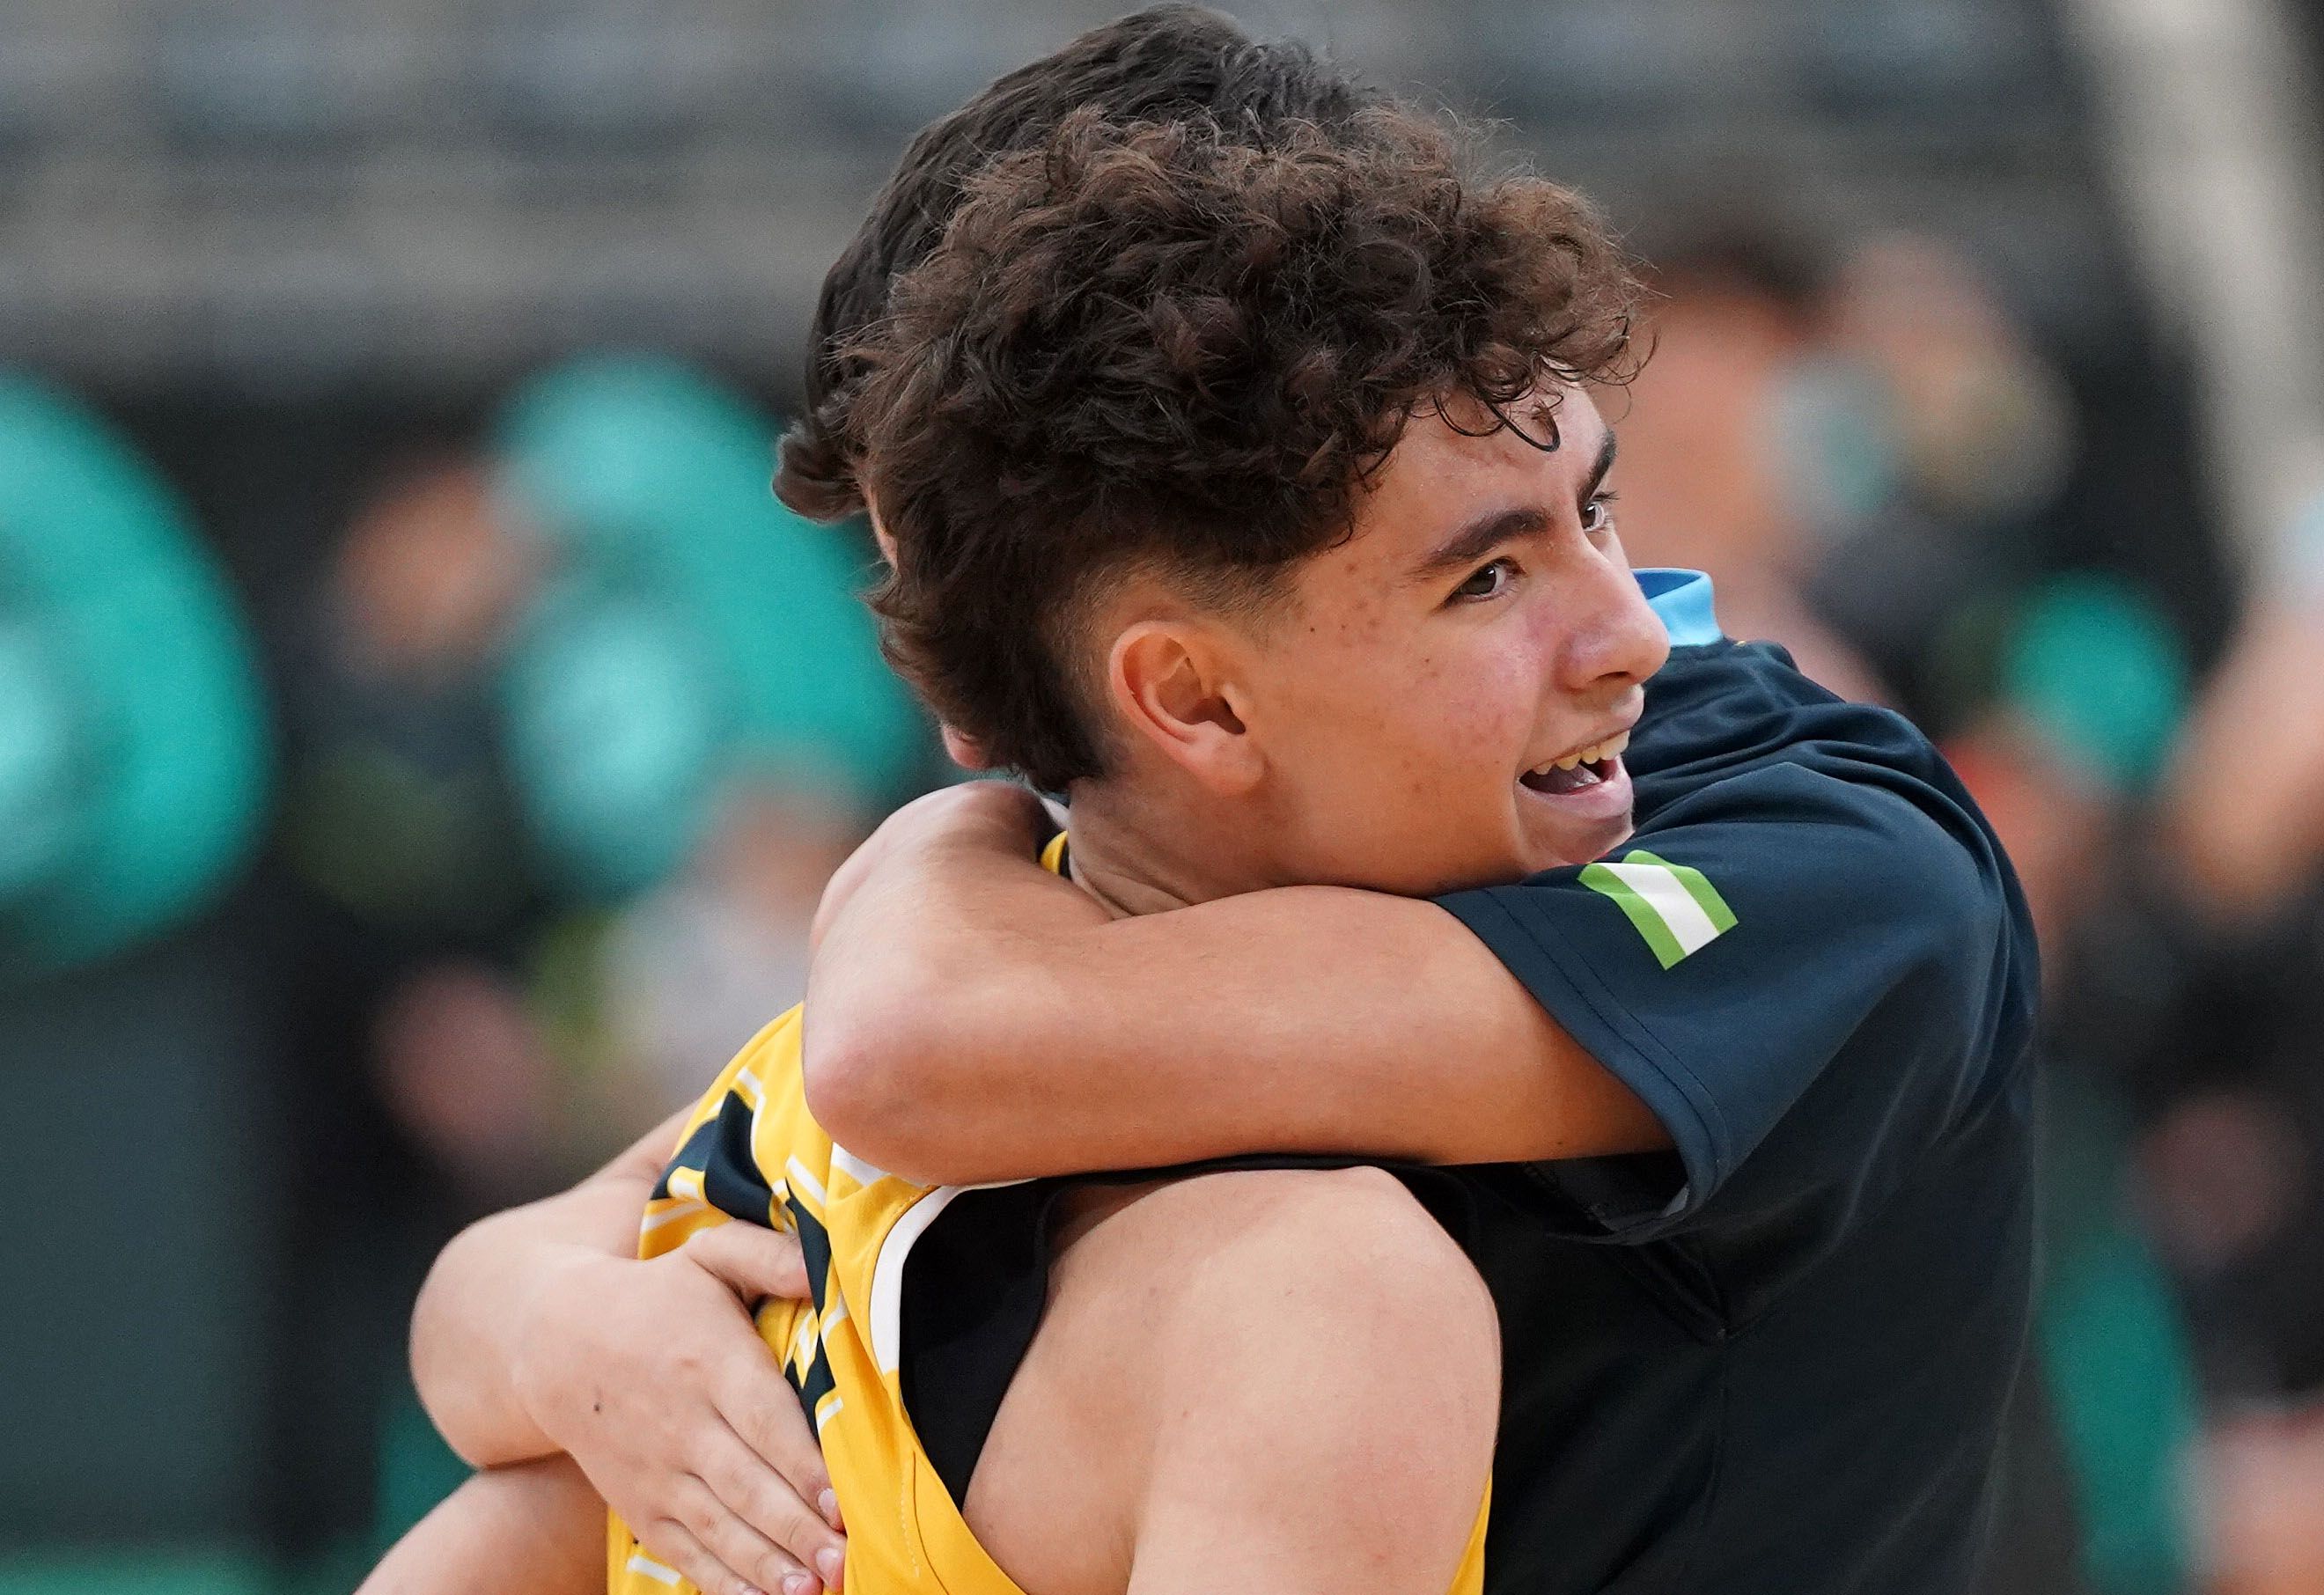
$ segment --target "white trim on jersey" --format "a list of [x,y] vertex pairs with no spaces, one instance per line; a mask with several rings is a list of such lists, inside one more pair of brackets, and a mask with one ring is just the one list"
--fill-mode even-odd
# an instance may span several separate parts
[[929,1190],[897,1218],[882,1239],[874,1266],[868,1327],[876,1367],[881,1375],[896,1372],[900,1364],[900,1306],[904,1270],[910,1250],[950,1203],[964,1194],[1031,1183],[1026,1180],[1008,1180],[961,1186],[942,1186]]
[[970,1187],[948,1186],[929,1190],[895,1220],[882,1241],[875,1262],[868,1326],[876,1368],[882,1376],[897,1371],[900,1362],[900,1306],[904,1269],[910,1249],[945,1208]]
[[828,1194],[822,1184],[794,1155],[787,1158],[786,1168],[791,1186],[810,1197],[817,1210],[827,1213],[829,1203]]
[[830,1159],[833,1167],[844,1170],[862,1186],[868,1187],[889,1176],[888,1172],[859,1157],[834,1141]]
[[697,1199],[683,1201],[678,1205],[646,1217],[641,1221],[641,1233],[650,1233],[671,1222],[697,1214],[707,1210],[707,1203]]

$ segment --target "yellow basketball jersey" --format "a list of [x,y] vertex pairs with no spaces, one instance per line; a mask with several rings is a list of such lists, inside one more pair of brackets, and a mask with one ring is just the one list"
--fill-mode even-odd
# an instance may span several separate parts
[[[702,1229],[742,1218],[798,1234],[814,1295],[809,1303],[770,1302],[759,1312],[757,1325],[811,1417],[848,1529],[847,1595],[1021,1595],[976,1541],[906,1415],[900,1369],[910,1349],[900,1343],[906,1260],[915,1244],[966,1188],[918,1186],[869,1165],[832,1142],[807,1111],[801,1066],[799,1008],[767,1026],[730,1065],[700,1102],[642,1220],[641,1256],[663,1255]],[[616,1516],[609,1521],[609,1590],[613,1595],[693,1595],[695,1586],[650,1555]],[[1480,1595],[1486,1514],[1481,1506],[1452,1595]],[[1058,869],[1062,837],[1044,853],[1047,866]]]

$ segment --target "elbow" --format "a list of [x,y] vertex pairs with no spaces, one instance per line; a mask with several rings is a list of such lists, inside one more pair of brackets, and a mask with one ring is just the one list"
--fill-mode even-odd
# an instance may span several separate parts
[[802,1016],[801,1062],[806,1102],[816,1123],[837,1142],[867,1156],[865,1132],[878,1132],[881,1102],[894,1090],[887,1053],[881,1048],[878,1029],[858,1023],[820,1022],[811,1009]]
[[476,1221],[446,1244],[428,1273],[414,1305],[408,1342],[408,1366],[421,1407],[446,1443],[470,1468],[485,1469],[533,1460],[550,1449],[524,1419],[512,1416],[514,1372],[508,1363],[509,1348],[478,1333],[491,1325],[479,1323],[475,1288],[479,1280],[504,1275],[505,1268],[493,1240],[511,1215],[504,1212]]
[[807,1106],[818,1125],[846,1151],[885,1171],[921,1185],[964,1185],[1023,1176],[1021,1131],[1050,1060],[1065,1051],[1049,1018],[1060,1003],[1047,951],[1019,937],[999,946],[987,939],[964,956],[943,948],[891,947],[873,973],[848,965],[813,974],[802,1019],[801,1063]]
[[840,1004],[828,1018],[811,1003],[803,1018],[802,1066],[807,1103],[816,1121],[838,1145],[877,1166],[922,1184],[942,1184],[938,1142],[930,1129],[944,1120],[940,1106],[948,1066],[958,1062],[955,1037],[942,1042],[911,1010],[926,1006],[904,1000]]
[[409,1368],[421,1407],[446,1443],[469,1468],[483,1469],[521,1459],[501,1453],[482,1424],[467,1422],[471,1394],[462,1386],[460,1359],[445,1342],[450,1333],[441,1326],[445,1314],[439,1305],[442,1256],[429,1273],[415,1305],[409,1335]]

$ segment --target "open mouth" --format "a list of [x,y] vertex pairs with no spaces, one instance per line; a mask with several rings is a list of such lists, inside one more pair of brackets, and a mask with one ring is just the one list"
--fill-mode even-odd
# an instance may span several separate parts
[[1519,776],[1520,783],[1535,792],[1555,797],[1581,791],[1612,779],[1620,769],[1620,758],[1629,741],[1628,732],[1620,733],[1599,744],[1585,747]]
[[1562,795],[1585,789],[1610,779],[1618,767],[1618,759],[1582,761],[1572,767],[1555,766],[1544,770],[1529,771],[1520,777],[1520,782],[1533,791],[1547,795]]

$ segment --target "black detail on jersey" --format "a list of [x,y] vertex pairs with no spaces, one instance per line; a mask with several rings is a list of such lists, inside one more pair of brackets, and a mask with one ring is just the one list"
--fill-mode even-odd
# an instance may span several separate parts
[[818,1333],[815,1342],[815,1355],[803,1373],[791,1369],[788,1363],[784,1366],[785,1376],[796,1391],[811,1430],[821,1439],[817,1411],[824,1399],[835,1389],[835,1378],[827,1351]]
[[[962,1504],[1000,1406],[1029,1346],[1044,1310],[1052,1257],[1051,1231],[1058,1200],[1076,1185],[1129,1183],[1240,1170],[1338,1169],[1372,1161],[1347,1157],[1270,1154],[1230,1157],[1164,1168],[1050,1178],[962,1194],[928,1228],[906,1258],[900,1311],[904,1355],[899,1371],[901,1399],[925,1454],[956,1505]],[[1475,1230],[1475,1215],[1466,1191],[1443,1169],[1377,1163],[1397,1178],[1465,1249]]]
[[1038,1327],[1046,1303],[1052,1204],[1073,1182],[1051,1179],[962,1193],[926,1231],[905,1259],[900,1306],[902,1356],[899,1375],[901,1401],[927,1458],[956,1505],[964,1503],[971,1478],[1001,1405]]
[[733,1217],[772,1228],[772,1190],[754,1162],[752,1142],[753,1110],[738,1092],[730,1091],[720,1103],[717,1112],[695,1129],[665,1169],[651,1195],[655,1201],[669,1197],[670,1174],[682,1166],[701,1172],[704,1194],[710,1205]]
[[752,1144],[753,1111],[739,1093],[730,1093],[720,1106],[704,1176],[704,1194],[714,1207],[731,1215],[770,1227],[774,1193],[755,1163]]
[[715,1117],[696,1126],[666,1165],[650,1196],[650,1201],[663,1201],[671,1195],[669,1182],[671,1175],[682,1167],[700,1171],[706,1167],[708,1158],[708,1148],[716,1132],[716,1120]]
[[815,1307],[818,1314],[825,1309],[832,1258],[832,1247],[824,1222],[807,1209],[795,1193],[787,1199],[785,1205],[791,1217],[799,1243]]
[[793,1370],[786,1360],[784,1371],[797,1391],[811,1428],[820,1433],[816,1414],[819,1405],[835,1388],[835,1378],[819,1328],[827,1296],[832,1252],[826,1227],[794,1194],[785,1203],[799,1241],[818,1324],[812,1357],[805,1370]]

